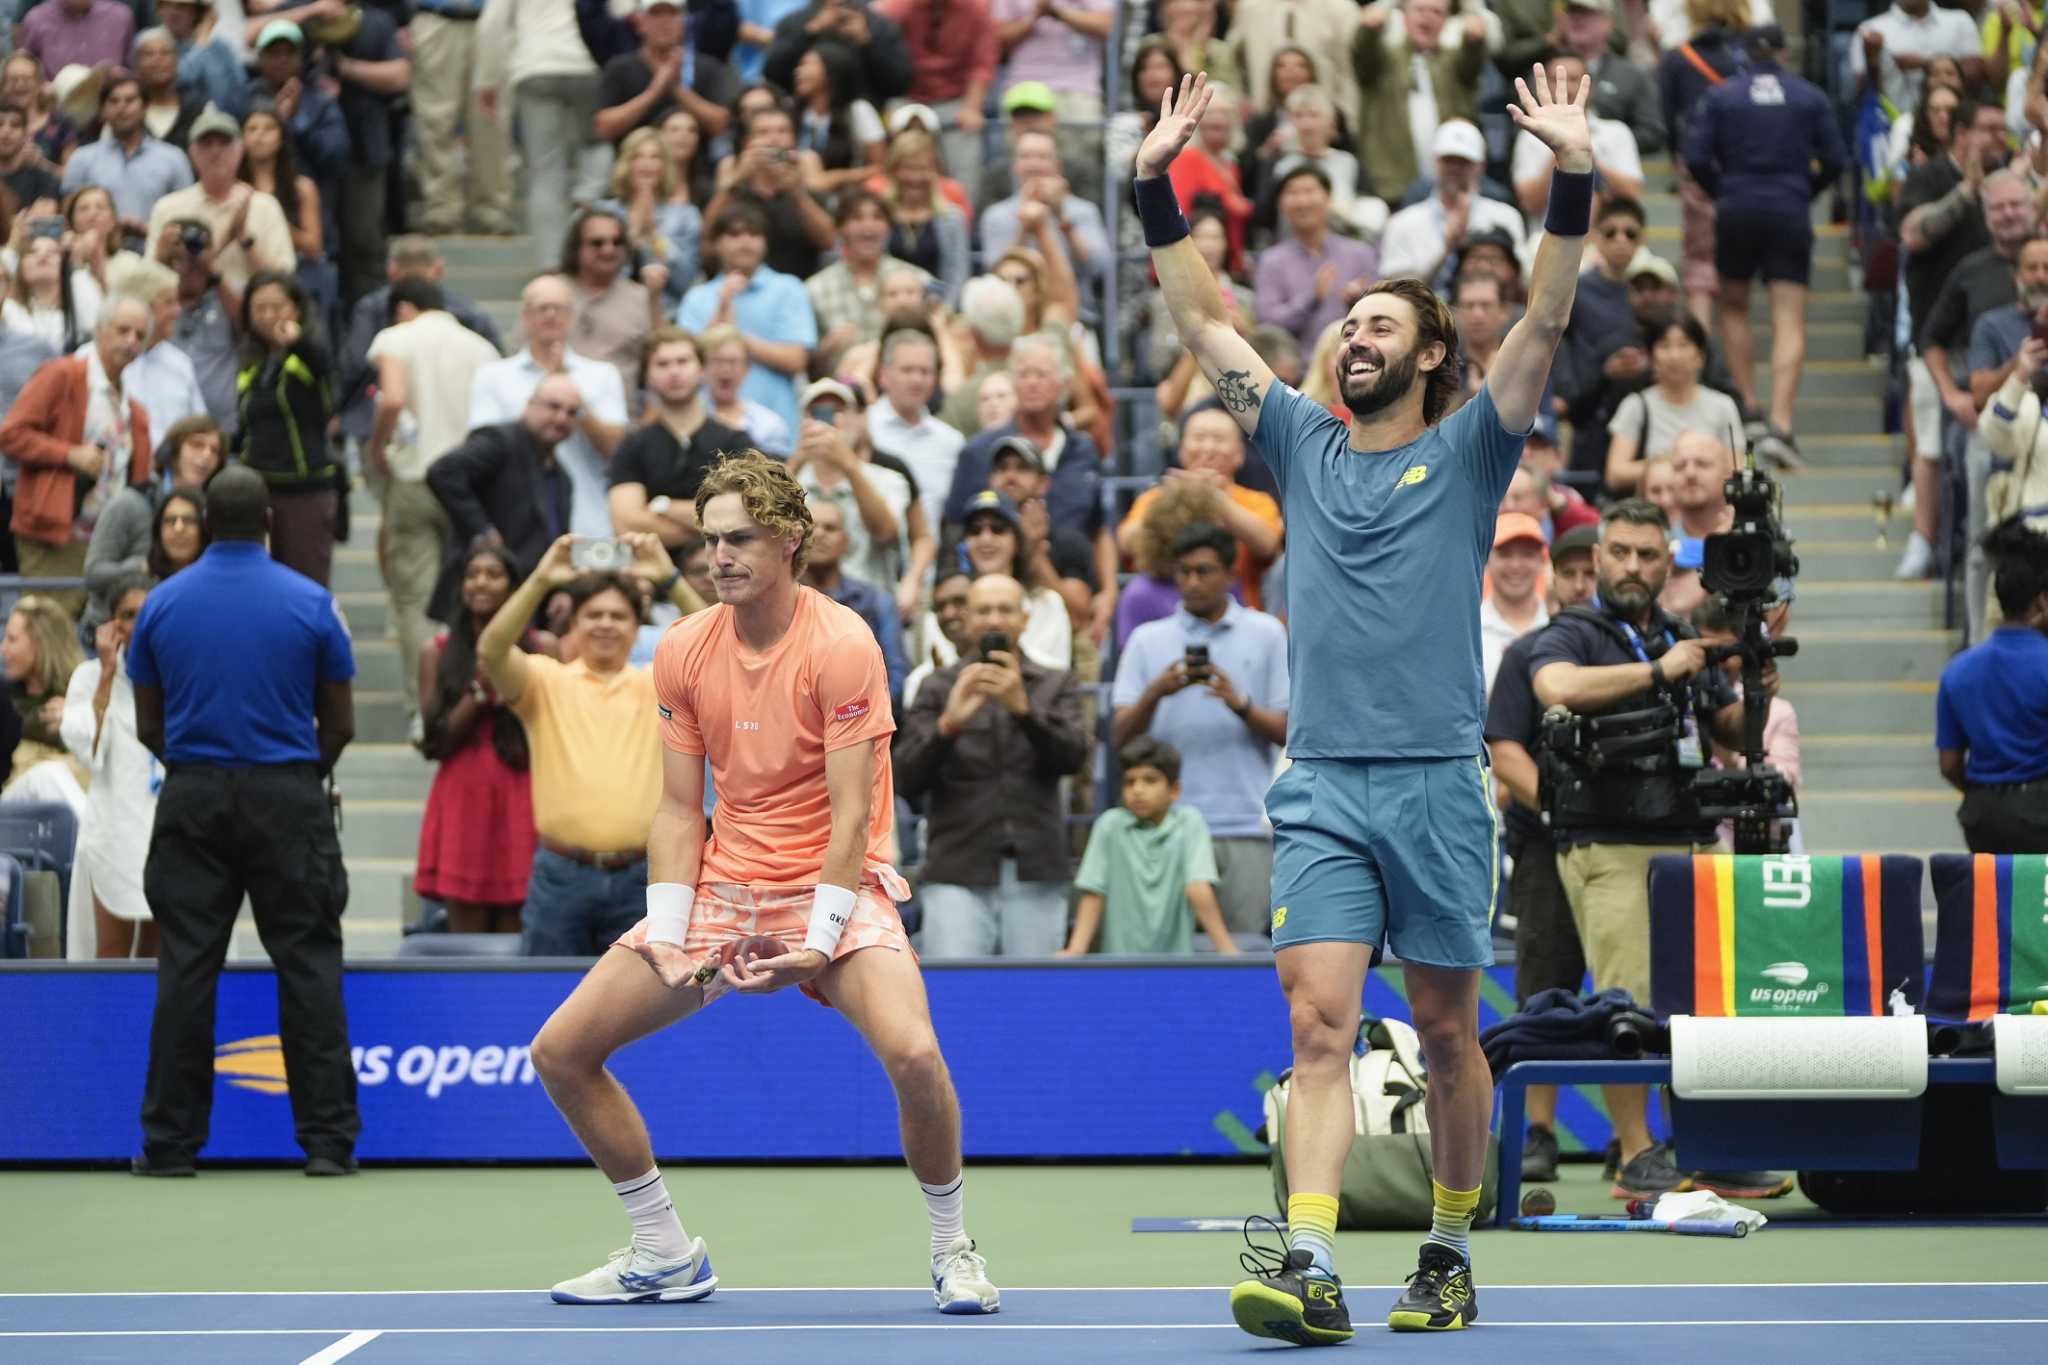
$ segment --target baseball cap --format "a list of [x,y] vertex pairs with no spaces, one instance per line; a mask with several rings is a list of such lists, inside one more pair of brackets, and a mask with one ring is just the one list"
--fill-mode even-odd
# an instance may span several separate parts
[[1498,516],[1493,544],[1495,548],[1517,541],[1531,540],[1540,546],[1545,544],[1541,523],[1527,513],[1507,513]]
[[963,524],[970,521],[978,514],[992,514],[1001,518],[1014,528],[1020,527],[1021,523],[1017,508],[1008,496],[995,489],[985,489],[971,497],[962,519]]
[[1469,253],[1476,246],[1492,246],[1504,251],[1512,261],[1519,261],[1517,244],[1513,236],[1503,227],[1493,227],[1469,233],[1466,239],[1465,252]]
[[1021,110],[1051,113],[1056,107],[1054,91],[1042,81],[1022,81],[1012,86],[1003,96],[1002,107],[1005,112],[1012,113]]
[[815,402],[821,399],[835,399],[851,410],[860,411],[861,405],[853,390],[845,384],[835,379],[825,378],[813,382],[803,391],[799,406],[806,410]]
[[1553,564],[1558,564],[1569,554],[1581,551],[1591,554],[1598,543],[1599,533],[1597,525],[1582,525],[1558,535],[1551,547],[1550,556]]
[[681,0],[639,0],[637,8],[640,13],[647,13],[659,7],[678,9],[682,8]]
[[1645,275],[1654,277],[1669,287],[1676,288],[1679,284],[1679,277],[1673,265],[1646,247],[1641,247],[1632,258],[1625,273],[1625,278],[1630,281]]
[[906,102],[893,109],[886,118],[886,128],[891,135],[903,132],[907,127],[918,126],[936,136],[942,131],[941,121],[935,111],[927,104],[915,102]]
[[1454,119],[1439,124],[1433,139],[1431,149],[1432,158],[1451,157],[1482,163],[1486,160],[1484,142],[1479,130],[1470,121]]
[[304,34],[299,25],[289,20],[278,20],[265,25],[262,29],[256,46],[259,52],[273,43],[279,41],[287,41],[302,49],[305,45]]
[[189,140],[195,142],[207,136],[220,136],[235,138],[240,136],[240,126],[235,119],[210,102],[192,124],[189,133]]
[[1046,470],[1042,454],[1033,442],[1019,436],[1011,436],[998,441],[992,449],[990,457],[991,468],[1000,463],[1005,455],[1014,455],[1024,460],[1032,467],[1042,473]]
[[1578,9],[1611,15],[1614,11],[1613,0],[1566,0],[1565,9]]

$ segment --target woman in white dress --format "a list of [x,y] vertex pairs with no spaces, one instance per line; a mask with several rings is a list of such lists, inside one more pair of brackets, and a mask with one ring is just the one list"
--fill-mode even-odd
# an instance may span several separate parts
[[96,655],[74,671],[65,699],[62,736],[68,749],[91,770],[91,780],[80,825],[68,908],[69,958],[153,958],[157,951],[157,931],[143,891],[143,873],[164,769],[138,738],[132,688],[125,667],[125,651],[149,591],[150,579],[138,573],[117,584],[112,593],[113,616],[96,631]]

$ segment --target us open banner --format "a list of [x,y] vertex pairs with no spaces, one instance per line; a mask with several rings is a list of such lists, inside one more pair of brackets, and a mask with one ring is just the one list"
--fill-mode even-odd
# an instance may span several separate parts
[[[1170,965],[983,965],[930,968],[925,974],[936,1023],[963,1105],[968,1155],[983,1159],[1256,1155],[1263,1091],[1289,1060],[1288,1016],[1270,963]],[[350,968],[345,988],[364,1127],[357,1153],[365,1159],[440,1161],[581,1160],[582,1153],[537,1079],[526,1049],[537,1029],[580,978],[579,968]],[[885,1077],[843,1018],[790,990],[764,999],[726,997],[693,1019],[622,1052],[612,1066],[646,1114],[658,1154],[672,1160],[890,1159],[900,1153],[895,1104]],[[0,971],[0,1161],[114,1161],[135,1154],[155,979],[148,970],[29,967]],[[266,967],[229,970],[220,982],[210,1159],[297,1159],[279,1046],[275,978]],[[1376,972],[1365,996],[1369,1011],[1406,1018],[1397,972]],[[1595,1149],[1606,1137],[1597,1114],[1570,1101],[1563,1122]],[[1508,1002],[1500,970],[1487,983],[1486,1023]]]

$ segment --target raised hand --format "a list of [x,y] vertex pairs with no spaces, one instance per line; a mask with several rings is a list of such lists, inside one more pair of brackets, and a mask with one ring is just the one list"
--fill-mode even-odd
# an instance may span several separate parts
[[1555,155],[1558,169],[1571,173],[1588,173],[1594,169],[1587,112],[1592,83],[1590,77],[1582,77],[1576,92],[1570,90],[1568,80],[1561,74],[1553,78],[1539,62],[1533,69],[1533,93],[1530,83],[1519,76],[1514,83],[1518,99],[1507,107],[1516,124],[1546,145]]
[[1177,90],[1169,90],[1162,100],[1160,119],[1138,149],[1134,166],[1137,177],[1149,178],[1164,174],[1181,149],[1190,141],[1213,96],[1204,71],[1184,76]]

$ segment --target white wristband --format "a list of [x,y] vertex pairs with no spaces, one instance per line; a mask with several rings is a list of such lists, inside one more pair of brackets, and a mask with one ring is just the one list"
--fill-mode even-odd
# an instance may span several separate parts
[[694,900],[694,888],[676,883],[650,883],[646,889],[647,941],[682,945]]
[[804,949],[819,951],[830,961],[853,914],[857,898],[853,891],[831,884],[819,884],[815,890]]

